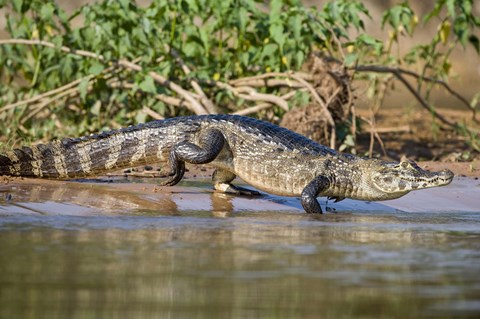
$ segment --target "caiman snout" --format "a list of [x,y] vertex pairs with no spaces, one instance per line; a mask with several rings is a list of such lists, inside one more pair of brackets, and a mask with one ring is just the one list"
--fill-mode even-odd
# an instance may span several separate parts
[[383,199],[393,198],[397,198],[413,190],[442,186],[448,185],[452,181],[454,176],[453,172],[447,169],[440,171],[433,172],[422,169],[413,161],[406,160],[399,163],[395,163],[377,162],[381,168],[373,175],[372,180],[376,189],[379,190]]
[[454,177],[454,173],[450,170],[446,169],[443,170],[438,172],[438,176],[439,178],[444,180],[444,185],[446,185],[450,183],[452,181]]

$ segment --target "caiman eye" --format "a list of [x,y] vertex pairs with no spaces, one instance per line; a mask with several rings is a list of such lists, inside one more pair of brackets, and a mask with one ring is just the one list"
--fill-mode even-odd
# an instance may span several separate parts
[[411,164],[407,161],[402,161],[400,164],[402,168],[408,168],[410,165]]

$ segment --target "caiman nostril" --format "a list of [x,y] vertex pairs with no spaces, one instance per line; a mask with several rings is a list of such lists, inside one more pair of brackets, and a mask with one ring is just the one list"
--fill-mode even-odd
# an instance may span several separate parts
[[440,176],[444,178],[451,179],[454,177],[454,173],[451,171],[447,169],[440,171]]

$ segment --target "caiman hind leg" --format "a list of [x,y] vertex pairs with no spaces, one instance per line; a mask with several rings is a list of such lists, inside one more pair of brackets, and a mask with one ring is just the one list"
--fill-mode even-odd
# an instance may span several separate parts
[[241,195],[254,196],[259,196],[262,194],[257,191],[233,185],[231,183],[236,177],[236,175],[227,170],[217,169],[212,176],[212,180],[214,184],[214,188],[218,191],[229,194]]
[[328,179],[324,176],[318,176],[310,182],[303,190],[301,196],[301,202],[303,207],[307,213],[318,213],[322,214],[322,210],[320,205],[316,198],[323,190],[327,189],[330,183]]
[[193,164],[205,164],[213,161],[221,151],[225,144],[225,139],[222,133],[216,129],[210,129],[204,133],[201,139],[199,145],[186,141],[184,141],[174,145],[170,151],[169,157],[170,171],[169,178],[159,184],[163,186],[172,186],[178,183],[183,178],[185,171],[185,162]]

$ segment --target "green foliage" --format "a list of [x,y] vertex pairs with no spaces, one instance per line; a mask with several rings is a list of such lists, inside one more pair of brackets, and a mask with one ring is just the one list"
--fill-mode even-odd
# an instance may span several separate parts
[[[146,7],[138,7],[134,1],[102,1],[83,6],[70,17],[52,0],[17,0],[12,2],[0,1],[0,7],[8,7],[6,18],[7,30],[14,39],[41,40],[54,43],[56,48],[42,46],[0,45],[0,79],[3,84],[0,88],[0,107],[49,91],[78,80],[77,93],[54,101],[34,117],[12,114],[32,111],[25,105],[0,113],[0,120],[15,117],[13,128],[38,137],[55,135],[48,131],[40,120],[50,119],[53,113],[70,134],[81,134],[110,126],[112,120],[121,125],[131,124],[145,105],[162,115],[170,116],[185,113],[185,109],[171,108],[156,99],[155,94],[175,95],[169,90],[156,84],[147,72],[153,71],[177,82],[189,90],[189,78],[204,81],[218,80],[223,81],[265,72],[299,70],[312,49],[336,51],[335,37],[346,38],[352,26],[358,30],[363,28],[362,14],[369,14],[359,2],[341,1],[327,4],[322,10],[307,9],[298,1],[271,0],[268,10],[262,9],[263,1],[255,0],[236,1],[230,0],[214,2],[202,0],[156,0]],[[132,86],[110,86],[111,68],[120,59],[133,60],[138,58],[143,69],[141,73],[115,69],[115,77]],[[231,96],[222,91],[207,87],[206,92],[213,102],[233,103]],[[103,61],[58,51],[61,46],[95,53],[103,57]],[[187,76],[173,54],[174,50],[191,71]],[[104,120],[98,117],[95,109],[100,100]],[[78,28],[72,25],[73,19],[84,21]],[[0,134],[8,134],[7,129],[2,127]],[[279,89],[264,89],[274,94]]]
[[[319,51],[335,57],[353,69],[358,64],[402,65],[409,64],[422,64],[422,75],[442,79],[448,75],[451,65],[448,57],[456,44],[472,45],[479,51],[479,41],[474,32],[480,25],[480,19],[472,14],[472,0],[437,0],[434,8],[423,20],[424,24],[440,21],[437,33],[431,42],[414,47],[404,57],[393,54],[393,46],[400,43],[403,32],[413,36],[419,20],[406,0],[386,11],[382,19],[382,27],[391,28],[389,41],[385,43],[364,32],[364,20],[371,17],[361,1],[340,0],[327,2],[321,9],[307,8],[298,0],[241,0],[208,1],[204,0],[154,0],[146,7],[137,6],[134,0],[111,1],[105,0],[85,5],[69,17],[54,0],[0,0],[0,8],[5,8],[6,30],[12,39],[23,39],[53,43],[54,48],[43,45],[0,44],[0,121],[10,124],[0,126],[0,136],[13,135],[40,138],[50,138],[56,135],[78,135],[149,119],[153,111],[164,117],[189,113],[186,108],[174,106],[157,97],[164,96],[183,98],[167,86],[161,84],[152,77],[151,71],[193,93],[192,80],[200,84],[207,97],[219,106],[220,112],[230,112],[249,105],[230,91],[211,85],[212,81],[227,83],[231,80],[271,72],[298,71],[312,52]],[[141,72],[118,67],[119,60],[135,61],[141,68]],[[64,88],[53,95],[44,96],[34,103],[12,104],[50,92],[59,88]],[[282,95],[281,87],[266,87],[258,89],[260,93]],[[291,107],[298,100],[308,103],[301,94],[289,102]],[[79,51],[93,53],[103,58],[83,56]],[[284,111],[277,107],[274,111],[276,116],[281,116]],[[69,48],[74,51],[67,54],[63,48]],[[381,85],[380,81],[371,81],[375,85]],[[144,113],[146,107],[152,112]],[[187,73],[183,66],[190,68]]]

